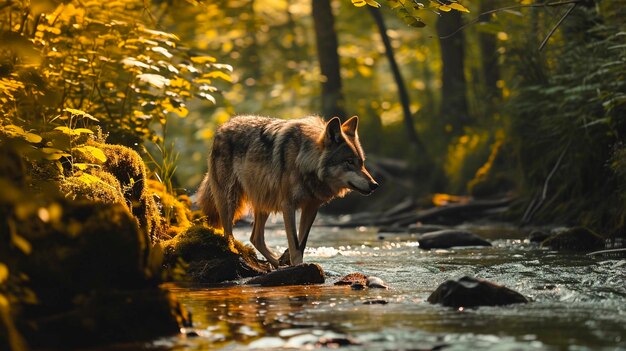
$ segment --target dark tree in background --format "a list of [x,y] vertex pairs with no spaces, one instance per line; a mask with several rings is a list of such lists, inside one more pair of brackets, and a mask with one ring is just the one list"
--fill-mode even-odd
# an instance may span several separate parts
[[466,92],[466,80],[464,74],[464,50],[465,40],[463,35],[463,31],[459,31],[453,35],[452,34],[463,25],[461,15],[457,10],[452,12],[444,13],[438,18],[436,26],[437,32],[439,38],[442,66],[442,92],[440,114],[444,120],[444,122],[452,127],[451,133],[458,135],[462,132],[463,126],[468,125],[470,121]]
[[398,93],[403,112],[403,120],[409,142],[423,155],[426,155],[425,148],[416,131],[410,108],[410,99],[401,73],[394,55],[393,48],[387,32],[383,17],[379,9],[368,6],[370,13],[375,21],[385,48],[385,53],[387,58],[395,81],[398,89]]
[[334,19],[330,0],[312,0],[312,11],[316,40],[318,57],[322,76],[322,101],[321,112],[324,118],[328,119],[336,116],[343,117],[347,116],[344,110],[344,100],[341,88],[342,86],[340,72],[340,65],[338,51],[338,41],[334,26]]
[[[500,76],[498,64],[498,55],[496,41],[496,35],[492,33],[482,32],[479,35],[479,41],[481,57],[482,73],[487,96],[487,98],[491,101],[500,97],[500,92],[497,86],[497,81],[500,80]],[[492,10],[497,6],[496,1],[492,0],[482,0],[480,3],[480,13]],[[484,15],[479,18],[479,22],[489,22],[491,16],[490,14]]]

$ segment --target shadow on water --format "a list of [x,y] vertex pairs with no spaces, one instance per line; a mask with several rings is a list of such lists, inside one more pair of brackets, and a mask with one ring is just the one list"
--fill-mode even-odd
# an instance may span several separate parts
[[[224,287],[166,285],[193,314],[195,326],[177,337],[160,339],[144,346],[150,349],[181,350],[226,349],[311,349],[340,347],[352,350],[425,350],[431,349],[462,350],[471,349],[526,350],[560,349],[605,350],[626,349],[626,261],[610,260],[558,253],[540,249],[523,240],[523,235],[513,229],[492,227],[471,228],[477,233],[492,240],[493,247],[424,251],[419,249],[415,237],[408,234],[379,234],[370,229],[350,230],[334,230],[327,228],[314,228],[304,260],[321,264],[329,276],[325,285],[266,288],[239,285]],[[429,304],[424,300],[444,280],[469,275],[487,279],[514,289],[533,300],[530,304],[457,310]],[[355,291],[347,287],[331,286],[337,278],[353,271],[381,277],[391,286],[390,290],[370,289]],[[267,232],[269,244],[283,250],[285,238],[280,229]],[[249,232],[243,229],[237,235],[238,239],[246,241]],[[373,300],[384,300],[386,304],[365,304]]]

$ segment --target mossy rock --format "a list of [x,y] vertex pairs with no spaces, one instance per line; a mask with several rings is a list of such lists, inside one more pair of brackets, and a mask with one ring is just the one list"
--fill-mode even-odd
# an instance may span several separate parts
[[245,246],[237,240],[231,245],[222,233],[212,228],[196,225],[181,233],[172,239],[164,242],[165,252],[165,263],[168,268],[173,269],[180,258],[188,264],[186,273],[188,278],[195,282],[210,283],[217,283],[255,276],[270,271],[269,264],[260,262],[257,258],[253,248]]
[[59,190],[68,198],[74,200],[86,200],[94,202],[99,202],[107,204],[120,204],[129,210],[126,200],[123,195],[119,181],[111,174],[102,170],[94,169],[87,173],[79,172],[72,176],[63,178],[59,183]]
[[552,250],[565,251],[588,252],[604,248],[604,237],[603,237],[587,228],[583,227],[575,227],[555,234],[541,242],[541,247],[546,247],[552,249]]
[[85,202],[63,204],[63,213],[60,219],[46,223],[38,220],[26,220],[17,223],[21,233],[32,245],[32,252],[20,264],[20,270],[29,277],[29,286],[36,294],[41,303],[32,307],[33,313],[45,313],[57,310],[61,311],[72,306],[74,297],[97,290],[116,289],[134,289],[156,285],[147,279],[145,269],[145,259],[148,248],[147,236],[138,227],[135,220],[123,205]]
[[[147,171],[142,157],[134,150],[128,147],[120,145],[116,145],[94,142],[90,142],[90,145],[97,147],[102,150],[107,159],[102,166],[102,170],[108,174],[111,174],[118,182],[123,196],[128,207],[139,223],[139,226],[145,230],[153,242],[159,241],[164,235],[165,230],[164,226],[165,224],[161,215],[160,210],[154,198],[154,194],[148,190],[147,183]],[[93,163],[99,163],[91,155],[82,155],[82,162]]]

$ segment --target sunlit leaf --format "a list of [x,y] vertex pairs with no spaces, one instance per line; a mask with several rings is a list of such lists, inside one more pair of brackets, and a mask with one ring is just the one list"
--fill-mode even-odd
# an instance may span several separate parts
[[448,5],[451,9],[455,9],[455,10],[468,13],[470,12],[467,8],[462,5],[458,3],[452,3]]
[[368,5],[376,8],[380,8],[382,6],[379,3],[373,0],[365,0]]
[[14,233],[13,233],[11,237],[13,245],[14,245],[21,251],[25,254],[28,255],[32,252],[32,247],[30,243],[24,238],[18,234]]
[[190,58],[192,62],[200,64],[217,62],[216,61],[216,58],[212,56],[195,56],[197,57],[192,57]]
[[227,74],[222,71],[212,71],[205,75],[206,77],[211,78],[218,78],[224,80],[228,82],[232,82],[232,78]]
[[140,81],[145,82],[157,88],[162,88],[169,85],[170,84],[170,80],[160,75],[154,74],[141,74],[136,77],[140,80]]
[[99,148],[92,146],[89,145],[86,145],[76,148],[79,151],[83,153],[88,154],[94,157],[94,158],[102,163],[106,162],[107,158],[103,151]]
[[42,141],[42,137],[36,134],[28,132],[24,136],[26,140],[32,143],[38,143]]
[[351,0],[353,5],[357,7],[362,7],[367,5],[367,2],[364,0]]
[[64,111],[68,112],[73,115],[78,116],[92,120],[98,122],[98,119],[94,117],[88,113],[84,111],[78,109],[68,108],[64,108]]
[[9,274],[9,270],[7,266],[3,263],[0,262],[0,284],[3,284],[8,278]]

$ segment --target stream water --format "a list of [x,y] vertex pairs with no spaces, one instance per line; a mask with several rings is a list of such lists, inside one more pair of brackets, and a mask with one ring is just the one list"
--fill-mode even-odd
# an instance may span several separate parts
[[[512,228],[491,225],[486,227],[474,226],[470,230],[492,241],[494,247],[423,251],[419,249],[415,236],[407,234],[380,234],[370,228],[343,230],[320,227],[313,227],[304,261],[319,263],[328,274],[325,285],[271,288],[238,285],[218,287],[166,285],[193,314],[194,328],[178,336],[156,340],[145,347],[162,350],[203,350],[324,349],[340,347],[349,350],[626,350],[626,260],[601,258],[553,252],[536,247],[525,240],[525,235]],[[429,304],[425,299],[443,281],[465,275],[487,279],[514,289],[533,300],[529,304],[459,310]],[[390,286],[389,290],[373,289],[353,290],[348,286],[332,286],[333,281],[353,271],[380,277]],[[270,229],[265,233],[270,246],[284,250],[286,245],[284,230]],[[247,242],[250,230],[241,228],[236,233],[237,239]],[[372,300],[384,300],[388,304],[366,304]]]

